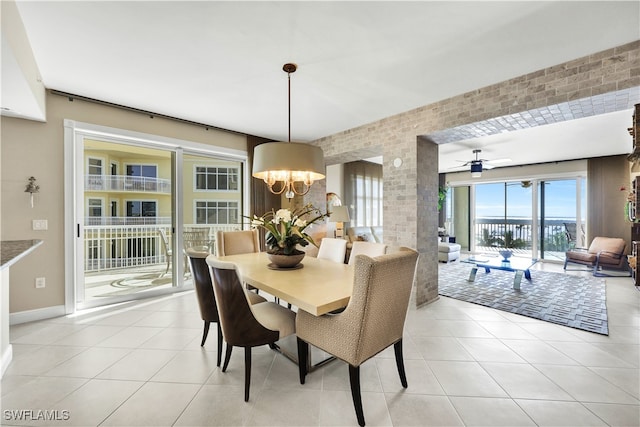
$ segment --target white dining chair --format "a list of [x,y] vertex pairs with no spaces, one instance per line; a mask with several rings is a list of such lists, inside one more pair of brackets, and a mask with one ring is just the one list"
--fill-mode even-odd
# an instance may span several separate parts
[[383,255],[386,253],[387,245],[382,243],[367,242],[361,241],[355,241],[352,245],[348,263],[350,265],[354,264],[356,255],[362,254],[366,255],[370,257],[375,257]]
[[317,258],[330,260],[339,263],[344,263],[345,259],[346,250],[347,242],[345,239],[331,238],[323,238],[320,244],[318,253]]

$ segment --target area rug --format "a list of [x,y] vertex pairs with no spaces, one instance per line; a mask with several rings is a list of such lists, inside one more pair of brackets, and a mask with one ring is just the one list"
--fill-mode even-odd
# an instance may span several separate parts
[[601,278],[575,276],[568,274],[531,270],[531,281],[522,278],[520,290],[513,290],[514,273],[496,270],[485,273],[484,269],[479,268],[474,282],[467,281],[473,264],[457,262],[439,266],[439,294],[444,296],[558,324],[608,336],[608,321],[606,303],[605,281]]

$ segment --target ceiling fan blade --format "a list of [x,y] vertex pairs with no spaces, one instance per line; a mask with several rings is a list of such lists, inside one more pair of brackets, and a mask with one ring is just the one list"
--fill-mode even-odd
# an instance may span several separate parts
[[512,159],[508,158],[503,158],[499,159],[487,160],[487,162],[489,162],[493,164],[500,163],[507,163],[512,161]]
[[487,163],[483,161],[482,166],[484,170],[489,170],[495,168],[495,166]]

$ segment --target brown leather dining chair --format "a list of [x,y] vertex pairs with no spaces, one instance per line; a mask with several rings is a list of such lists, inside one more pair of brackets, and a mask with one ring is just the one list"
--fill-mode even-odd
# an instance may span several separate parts
[[206,258],[206,262],[210,266],[213,280],[213,287],[223,335],[227,345],[222,371],[226,372],[230,357],[234,346],[243,347],[245,355],[245,389],[244,400],[249,401],[251,370],[251,348],[267,344],[273,347],[278,340],[295,333],[295,313],[281,305],[271,302],[266,302],[250,305],[246,295],[251,293],[243,285],[237,273],[235,264],[221,261],[213,255]]
[[223,336],[218,314],[210,273],[208,264],[206,262],[206,257],[210,255],[208,251],[204,252],[191,248],[187,248],[186,253],[189,260],[201,317],[204,322],[204,327],[201,346],[204,346],[207,338],[211,322],[216,322],[218,335],[217,348],[217,366],[220,366],[221,362]]
[[402,352],[402,342],[404,325],[416,269],[418,253],[410,248],[396,248],[396,251],[374,258],[364,255],[357,255],[355,259],[353,293],[346,308],[340,314],[331,314],[317,317],[301,310],[297,313],[296,322],[300,383],[304,385],[307,372],[307,357],[310,344],[332,355],[348,364],[352,397],[359,426],[365,425],[360,386],[360,365],[390,346],[394,346],[396,363],[402,386],[407,389],[407,383]]

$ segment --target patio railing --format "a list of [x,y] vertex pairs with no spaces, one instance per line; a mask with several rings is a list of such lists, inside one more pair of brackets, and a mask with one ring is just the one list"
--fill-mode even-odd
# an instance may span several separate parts
[[[167,257],[160,231],[162,230],[171,243],[171,224],[156,223],[154,224],[118,225],[114,224],[104,225],[84,225],[84,266],[85,272],[97,272],[106,270],[154,265],[166,265]],[[185,230],[202,230],[208,234],[208,239],[213,245],[217,230],[228,231],[238,229],[238,225],[216,225],[190,224],[184,226]],[[182,251],[173,251],[175,259],[181,259]]]
[[148,192],[171,194],[171,181],[167,179],[156,178],[137,176],[109,175],[85,175],[85,191],[103,191]]
[[[502,218],[498,219],[492,218],[480,218],[476,220],[475,230],[476,246],[487,247],[522,249],[532,249],[533,235],[539,231],[533,229],[531,219],[524,219]],[[559,251],[564,252],[569,248],[569,244],[565,231],[564,223],[568,223],[572,220],[564,219],[544,220],[543,236],[541,236],[542,243],[545,251]]]

